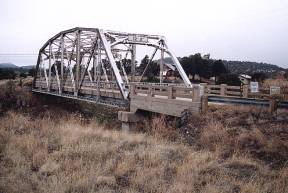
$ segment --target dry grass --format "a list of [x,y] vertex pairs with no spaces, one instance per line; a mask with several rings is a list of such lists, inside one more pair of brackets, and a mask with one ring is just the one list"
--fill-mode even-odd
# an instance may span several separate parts
[[[274,116],[267,114],[265,110],[245,107],[211,107],[209,112],[204,116],[196,116],[190,117],[188,125],[176,128],[177,124],[175,120],[162,116],[153,118],[142,125],[146,132],[138,133],[128,133],[111,129],[111,125],[118,125],[110,123],[109,128],[98,123],[90,117],[86,118],[80,113],[72,113],[63,109],[61,105],[48,107],[32,97],[28,97],[23,100],[34,99],[28,106],[21,105],[22,110],[17,110],[15,106],[5,108],[0,118],[0,193],[28,192],[63,193],[121,192],[125,193],[144,192],[158,192],[237,193],[288,193],[288,173],[287,160],[288,156],[287,143],[288,132],[287,127],[287,113],[280,113]],[[15,96],[15,92],[21,93],[17,99],[27,93],[16,86],[13,92],[5,92],[4,97],[6,101],[11,100],[6,96]]]
[[277,86],[282,87],[286,87],[284,88],[288,87],[288,80],[276,79],[268,79],[264,81],[263,84],[264,87]]
[[[95,123],[82,124],[78,114],[66,115],[63,120],[54,120],[50,117],[42,118],[37,118],[11,111],[1,118],[0,127],[0,138],[1,142],[0,155],[0,192],[107,192],[218,192],[262,192],[273,192],[282,193],[287,192],[288,184],[287,179],[288,171],[285,167],[279,170],[273,170],[262,162],[255,160],[244,154],[235,152],[225,160],[215,151],[210,151],[206,149],[198,150],[188,145],[166,141],[158,135],[155,137],[142,134],[130,134],[119,131],[107,130]],[[214,139],[208,132],[203,135],[202,142],[209,139],[216,146],[223,143],[221,133]],[[219,126],[215,127],[221,130]]]
[[239,153],[248,155],[254,159],[261,160],[273,168],[282,168],[287,164],[288,158],[288,130],[287,126],[288,122],[288,114],[286,111],[273,116],[264,109],[244,107],[242,106],[216,106],[211,108],[207,115],[199,117],[191,117],[190,124],[185,129],[184,137],[191,145],[199,147],[201,149],[207,149],[211,151],[218,152],[220,156],[224,159],[231,157],[232,154]]
[[1,84],[0,85],[0,113],[2,113],[7,110],[12,108],[16,109],[29,107],[31,106],[35,106],[38,101],[32,94],[32,92],[30,92],[31,88],[30,86],[32,83],[30,78],[26,79],[12,80],[1,81],[5,83]]

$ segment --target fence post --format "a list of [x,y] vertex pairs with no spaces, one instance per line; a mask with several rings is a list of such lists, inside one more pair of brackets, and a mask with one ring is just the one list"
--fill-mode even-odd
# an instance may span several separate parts
[[243,85],[243,93],[242,94],[244,98],[248,98],[249,89],[248,85]]
[[227,84],[221,84],[220,90],[220,94],[221,96],[225,96],[226,94]]
[[193,90],[192,95],[192,101],[195,102],[200,102],[201,101],[200,92],[200,87],[195,85],[196,86],[193,86],[192,92]]

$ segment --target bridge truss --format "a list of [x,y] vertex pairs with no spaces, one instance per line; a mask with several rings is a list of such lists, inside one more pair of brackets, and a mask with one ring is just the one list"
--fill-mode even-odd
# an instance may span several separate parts
[[[159,66],[160,64],[159,80],[161,85],[163,82],[163,68],[168,68],[178,72],[186,87],[191,87],[192,85],[176,57],[168,47],[164,36],[127,33],[105,30],[94,28],[81,28],[77,27],[59,33],[47,41],[39,51],[33,87],[33,91],[48,94],[71,98],[93,101],[97,103],[101,103],[119,106],[125,106],[129,98],[129,89],[130,85],[140,81],[150,63],[153,61],[155,55],[159,50],[160,54]],[[152,47],[154,50],[142,74],[136,78],[136,53],[137,45]],[[165,53],[173,60],[170,64],[163,62]],[[130,62],[123,63],[128,57]]]

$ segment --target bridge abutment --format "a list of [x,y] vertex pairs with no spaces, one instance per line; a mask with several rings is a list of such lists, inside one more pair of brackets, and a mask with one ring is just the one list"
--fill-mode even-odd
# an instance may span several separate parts
[[133,112],[121,111],[119,111],[118,114],[118,121],[119,119],[122,123],[122,131],[127,132],[131,131],[136,124],[137,122],[141,120],[141,115],[137,114]]

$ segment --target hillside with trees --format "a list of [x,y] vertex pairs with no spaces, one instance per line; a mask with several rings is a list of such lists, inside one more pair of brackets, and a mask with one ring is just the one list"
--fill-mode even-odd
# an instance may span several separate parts
[[20,67],[14,64],[10,63],[0,63],[0,80],[7,79],[15,79],[17,76],[25,78],[25,77],[29,76],[33,76],[35,71],[35,67],[34,65],[26,66],[22,66]]
[[198,54],[187,56],[189,57],[184,57],[180,59],[180,63],[181,63],[183,68],[187,74],[192,76],[192,80],[195,80],[195,75],[199,75],[201,80],[201,77],[205,78],[216,77],[215,81],[222,74],[224,74],[228,73],[228,72],[222,61],[223,60],[216,60],[206,59],[202,58],[201,54],[197,53]]
[[229,61],[223,60],[223,62],[228,70],[232,73],[237,74],[247,74],[251,75],[255,73],[274,74],[279,71],[282,71],[286,69],[279,67],[280,66],[265,63],[261,63],[245,61]]

